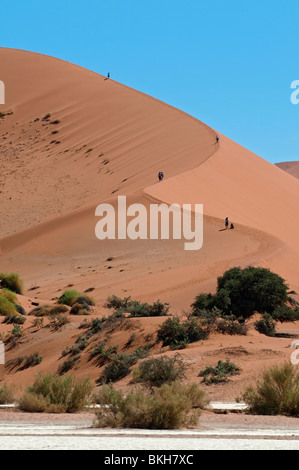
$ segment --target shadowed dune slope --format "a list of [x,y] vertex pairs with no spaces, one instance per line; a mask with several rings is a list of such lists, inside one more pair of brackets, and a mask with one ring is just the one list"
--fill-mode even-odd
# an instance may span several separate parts
[[291,175],[297,177],[295,178],[299,178],[299,162],[297,161],[292,161],[288,162],[284,162],[276,163],[276,166],[281,169],[285,171]]

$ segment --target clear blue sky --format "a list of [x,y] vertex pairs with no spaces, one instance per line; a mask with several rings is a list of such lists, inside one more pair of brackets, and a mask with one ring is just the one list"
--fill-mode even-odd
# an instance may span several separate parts
[[155,97],[196,117],[271,162],[299,160],[299,106],[291,103],[291,82],[299,79],[298,55],[299,33],[299,1],[255,0],[183,0],[52,0],[47,2],[38,0],[1,0],[1,46],[32,51],[60,58],[82,66],[104,75],[109,71],[113,79]]

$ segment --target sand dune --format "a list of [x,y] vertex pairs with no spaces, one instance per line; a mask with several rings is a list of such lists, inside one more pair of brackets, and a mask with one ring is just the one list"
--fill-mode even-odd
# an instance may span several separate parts
[[[103,305],[108,295],[114,294],[151,302],[159,299],[170,304],[172,313],[179,314],[187,310],[198,292],[210,292],[215,289],[217,277],[230,267],[256,265],[269,267],[285,278],[292,289],[299,291],[298,267],[299,255],[298,237],[299,181],[222,135],[216,144],[216,131],[183,112],[150,97],[80,67],[49,57],[22,51],[0,49],[1,79],[5,82],[7,102],[0,109],[9,113],[0,119],[0,206],[1,214],[0,241],[1,271],[18,272],[25,281],[25,296],[22,301],[28,310],[33,302],[53,302],[69,285],[82,292],[91,288],[97,303],[93,315],[104,315]],[[104,201],[116,205],[118,195],[127,195],[129,203],[142,203],[147,209],[151,203],[204,204],[204,243],[201,251],[185,252],[182,240],[98,240],[95,236],[95,207]],[[235,391],[252,378],[252,364],[256,364],[255,372],[264,365],[288,357],[288,340],[268,339],[253,331],[246,339],[217,337],[206,345],[194,345],[186,350],[190,360],[199,364],[206,357],[210,361],[226,354],[225,347],[238,348],[241,342],[250,352],[241,381],[232,386]],[[56,370],[64,347],[72,343],[80,335],[79,322],[84,319],[73,317],[71,323],[57,334],[43,327],[37,334],[31,329],[29,317],[25,336],[18,348],[9,352],[9,358],[38,351],[46,358],[41,365],[29,371],[0,370],[0,376],[27,385],[38,370]],[[141,333],[138,341],[141,345],[146,334],[154,334],[158,319],[140,319],[134,328]],[[83,356],[76,374],[89,373],[95,380],[100,372]],[[111,343],[124,345],[130,330],[113,331]],[[235,230],[223,231],[226,215],[235,225]],[[166,177],[163,182],[157,182],[157,172],[162,169]],[[8,331],[7,325],[0,324],[0,331]],[[214,395],[218,400],[220,391],[214,389]],[[230,398],[231,388],[225,391]]]
[[279,169],[280,168],[293,176],[294,176],[297,178],[299,178],[299,162],[297,161],[293,161],[289,162],[284,162],[276,163],[276,165]]

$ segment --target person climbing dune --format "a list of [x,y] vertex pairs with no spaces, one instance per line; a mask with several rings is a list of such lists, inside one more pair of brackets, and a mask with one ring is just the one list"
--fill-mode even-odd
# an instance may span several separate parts
[[227,230],[229,223],[229,219],[227,216],[225,219],[225,227]]
[[159,181],[162,181],[164,177],[164,175],[162,171],[161,170],[158,174],[158,177]]

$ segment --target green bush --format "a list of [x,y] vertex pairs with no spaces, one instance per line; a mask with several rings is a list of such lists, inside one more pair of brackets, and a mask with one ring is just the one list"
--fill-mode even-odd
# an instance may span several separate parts
[[168,304],[162,303],[158,300],[152,305],[147,303],[143,303],[136,300],[133,300],[129,297],[122,299],[114,295],[108,298],[105,307],[110,309],[114,309],[117,313],[130,313],[130,317],[147,317],[166,316],[169,310]]
[[195,384],[187,385],[183,385],[177,382],[170,384],[164,384],[159,388],[155,388],[152,393],[137,388],[129,391],[126,395],[122,391],[117,391],[111,386],[102,386],[96,398],[98,403],[102,405],[100,409],[96,414],[96,421],[95,425],[98,427],[112,427],[150,429],[176,429],[196,425],[202,409],[209,403],[204,394]]
[[67,290],[62,294],[58,300],[58,303],[61,304],[71,306],[75,303],[76,303],[76,299],[82,295],[81,293],[75,290]]
[[151,387],[159,387],[165,383],[170,383],[185,378],[186,366],[182,358],[179,354],[172,357],[164,356],[157,358],[151,358],[140,363],[137,368],[133,372],[133,381]]
[[5,298],[11,302],[12,303],[16,305],[18,301],[16,296],[15,293],[10,290],[6,288],[0,290],[0,296]]
[[64,375],[64,376],[49,374],[47,375],[39,374],[34,381],[33,385],[29,386],[26,392],[19,400],[19,407],[22,411],[33,412],[68,413],[76,412],[82,410],[90,403],[92,390],[92,384],[88,378],[77,380],[73,377]]
[[105,367],[101,377],[101,383],[106,384],[110,382],[115,382],[125,377],[130,373],[130,367],[137,363],[139,357],[133,353],[134,354],[127,354],[119,353],[111,356],[111,361]]
[[261,319],[255,322],[254,325],[255,329],[260,333],[270,337],[274,337],[276,333],[276,323],[273,319],[272,315],[266,313],[262,315]]
[[20,278],[18,274],[14,273],[7,274],[3,273],[0,273],[1,288],[2,287],[8,289],[13,292],[17,294],[23,294],[23,282]]
[[283,306],[275,309],[271,315],[273,319],[273,320],[277,321],[281,323],[288,322],[294,322],[299,320],[299,308],[297,308],[293,309],[285,305]]
[[4,297],[0,295],[0,315],[4,316],[11,315],[15,315],[17,314],[17,310],[15,304],[13,303],[5,297]]
[[234,364],[229,361],[231,360],[221,361],[220,359],[215,367],[209,366],[199,372],[198,376],[203,378],[203,382],[209,385],[212,384],[226,383],[228,381],[228,377],[231,376],[238,375],[240,372],[240,368]]
[[201,325],[194,317],[182,323],[178,317],[167,318],[157,331],[157,340],[162,342],[164,347],[169,345],[172,349],[185,348],[187,344],[203,340],[208,338],[209,334],[208,330],[202,327]]
[[244,321],[256,312],[263,313],[267,312],[271,314],[278,308],[284,306],[288,299],[288,287],[282,278],[268,269],[249,266],[243,269],[236,267],[225,272],[223,276],[217,278],[217,290],[215,295],[209,294],[199,294],[191,306],[194,314],[199,310],[204,308],[210,310],[215,306],[222,311],[224,315],[233,315],[238,319]]
[[248,387],[244,393],[242,398],[247,405],[250,413],[261,415],[274,415],[299,416],[299,374],[298,369],[289,362],[287,362],[279,366],[275,366],[265,371],[262,376],[262,380],[258,380],[255,387]]

